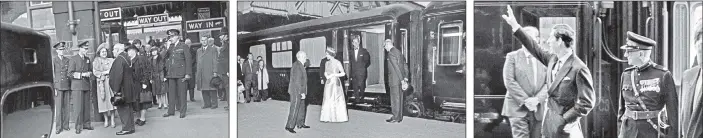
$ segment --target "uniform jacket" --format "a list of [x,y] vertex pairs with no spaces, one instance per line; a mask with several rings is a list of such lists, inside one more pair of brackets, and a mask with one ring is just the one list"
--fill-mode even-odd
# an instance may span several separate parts
[[354,50],[352,48],[351,53],[349,58],[351,63],[350,68],[351,76],[354,78],[359,77],[366,78],[367,74],[367,69],[370,65],[370,57],[369,53],[365,48],[359,47],[359,50],[357,55],[354,54]]
[[[618,120],[623,120],[628,119],[623,116],[626,109],[629,109],[635,111],[645,111],[638,105],[640,105],[634,90],[636,88],[641,93],[639,97],[645,105],[646,108],[650,111],[661,110],[666,106],[668,122],[671,127],[667,137],[673,138],[677,135],[678,127],[678,98],[674,81],[670,72],[664,67],[653,63],[649,63],[641,68],[630,67],[624,71],[621,77],[621,96],[619,102]],[[635,85],[639,85],[633,88],[631,76],[634,70],[635,73]],[[648,123],[643,123],[644,127],[653,127]],[[657,123],[657,119],[655,118],[651,120]]]
[[90,60],[87,56],[81,57],[80,55],[76,54],[70,58],[67,77],[68,76],[71,80],[71,90],[85,91],[90,90],[90,77],[82,77],[78,79],[73,78],[73,74],[76,73],[92,73],[92,65]]
[[389,78],[388,76],[389,82],[387,83],[391,86],[399,86],[401,85],[401,81],[408,78],[408,69],[406,65],[405,64],[405,59],[401,52],[397,49],[395,48],[391,48],[386,57],[386,61],[388,65],[388,71]]
[[503,70],[503,78],[507,91],[502,110],[502,115],[510,117],[525,117],[529,111],[524,105],[527,98],[538,96],[540,103],[537,107],[538,108],[535,115],[538,121],[543,118],[544,102],[547,97],[546,75],[546,67],[539,61],[534,58],[534,56],[526,54],[527,49],[521,49],[516,51],[511,52],[506,55],[506,61]]
[[218,72],[218,64],[217,59],[218,53],[218,48],[214,46],[203,47],[199,48],[196,55],[197,59],[197,69],[195,77],[195,81],[196,87],[200,90],[215,90],[217,89],[210,86],[210,80],[214,77],[213,75]]
[[547,78],[548,94],[547,111],[544,118],[543,135],[549,138],[556,137],[570,137],[571,135],[583,137],[583,133],[581,131],[579,118],[587,115],[593,108],[595,101],[595,95],[592,81],[592,77],[586,65],[577,57],[573,54],[566,59],[557,73],[556,77],[552,78],[552,69],[556,66],[558,60],[557,55],[539,48],[537,43],[519,28],[514,34],[529,52],[547,67]]
[[161,53],[161,56],[167,58],[164,66],[166,75],[165,78],[184,78],[185,75],[188,75],[192,77],[192,55],[190,52],[190,48],[186,44],[182,42],[178,42],[175,46],[170,46],[168,49]]
[[698,103],[693,103],[695,99],[699,99],[703,98],[703,97],[695,97],[695,90],[696,84],[698,80],[703,79],[700,74],[701,66],[696,66],[684,72],[682,83],[682,93],[681,112],[682,116],[681,120],[682,130],[682,134],[684,138],[699,138],[703,137],[703,103],[700,99]]
[[122,93],[124,100],[128,103],[134,102],[138,99],[141,86],[139,86],[139,83],[134,81],[135,80],[133,76],[134,72],[132,61],[126,53],[125,51],[119,55],[115,59],[110,70],[110,75],[109,73],[110,81],[109,79],[110,88],[116,93]]
[[70,77],[73,77],[68,74],[69,62],[70,61],[69,57],[62,57],[64,58],[55,57],[51,60],[53,60],[53,65],[54,71],[53,76],[54,74],[54,87],[58,90],[71,90]]
[[301,99],[300,94],[307,94],[307,72],[305,66],[299,61],[295,61],[292,66],[291,71],[289,84],[288,88],[288,92],[291,96],[290,99],[291,98],[297,98],[292,96],[296,96]]

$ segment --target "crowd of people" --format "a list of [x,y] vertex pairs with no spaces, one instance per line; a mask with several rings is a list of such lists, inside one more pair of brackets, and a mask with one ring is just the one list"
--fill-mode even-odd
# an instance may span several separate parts
[[[112,56],[109,56],[109,48],[107,43],[100,44],[96,50],[97,54],[93,61],[87,56],[88,50],[87,41],[76,45],[79,49],[78,54],[72,56],[64,54],[67,46],[65,42],[58,43],[53,46],[59,55],[53,59],[56,90],[55,96],[58,96],[60,113],[57,118],[56,134],[70,130],[69,122],[71,97],[72,94],[79,94],[78,98],[74,99],[74,104],[80,105],[71,110],[77,112],[77,119],[74,130],[79,135],[83,129],[93,130],[89,118],[91,105],[97,104],[99,113],[103,114],[104,120],[104,127],[116,127],[115,119],[118,115],[122,125],[122,130],[115,135],[127,135],[135,132],[135,125],[142,126],[147,123],[146,112],[155,105],[160,109],[167,109],[163,117],[175,116],[175,110],[179,111],[180,118],[186,118],[187,105],[186,101],[187,91],[190,91],[190,100],[194,101],[193,94],[195,90],[202,92],[203,102],[202,108],[218,109],[218,100],[227,101],[229,73],[228,72],[228,58],[229,43],[226,31],[218,37],[222,45],[216,45],[215,38],[208,36],[201,36],[200,41],[201,46],[195,53],[191,52],[192,43],[181,38],[180,31],[175,29],[167,30],[168,37],[161,39],[150,39],[145,45],[138,39],[115,44],[112,48]],[[90,103],[91,96],[90,85],[90,78],[95,78],[97,83],[96,98],[96,103]],[[227,105],[224,110],[229,110]]]

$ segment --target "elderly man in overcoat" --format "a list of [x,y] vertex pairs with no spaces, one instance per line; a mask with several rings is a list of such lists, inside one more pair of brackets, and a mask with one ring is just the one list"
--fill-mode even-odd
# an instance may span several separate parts
[[305,52],[301,51],[296,54],[297,61],[293,63],[291,70],[289,88],[288,86],[288,91],[290,98],[290,106],[289,113],[285,129],[291,133],[297,133],[294,130],[295,127],[300,128],[311,128],[305,124],[306,108],[305,100],[307,97],[307,89],[308,91],[307,82],[307,73],[305,68],[310,65]]
[[217,88],[212,87],[210,84],[210,80],[218,75],[217,59],[218,53],[218,48],[214,46],[214,38],[205,37],[201,37],[201,42],[203,46],[197,50],[196,62],[197,66],[195,78],[196,84],[195,82],[196,89],[202,92],[203,102],[203,109],[208,108],[216,109],[218,107]]
[[[134,82],[134,71],[132,59],[135,57],[128,55],[125,51],[125,45],[121,44],[118,44],[113,47],[113,53],[117,56],[111,67],[109,75],[110,79],[109,81],[110,87],[115,94],[123,97],[125,104],[119,105],[115,105],[117,109],[120,119],[123,124],[121,131],[117,132],[116,135],[124,135],[131,134],[135,132],[135,125],[134,116],[133,112],[135,111],[134,107],[138,101],[140,89],[139,82]],[[138,48],[133,46],[128,47],[134,51]]]

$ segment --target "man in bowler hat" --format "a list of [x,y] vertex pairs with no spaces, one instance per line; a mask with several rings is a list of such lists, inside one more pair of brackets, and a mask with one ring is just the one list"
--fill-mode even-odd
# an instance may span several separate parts
[[92,73],[92,65],[89,57],[87,57],[88,48],[87,41],[81,43],[77,46],[79,50],[78,54],[70,58],[69,62],[68,73],[71,79],[71,89],[73,93],[78,95],[78,98],[76,98],[76,102],[77,119],[75,127],[77,135],[81,133],[82,129],[93,130],[93,128],[90,123],[90,112],[91,107],[90,100],[90,77]]

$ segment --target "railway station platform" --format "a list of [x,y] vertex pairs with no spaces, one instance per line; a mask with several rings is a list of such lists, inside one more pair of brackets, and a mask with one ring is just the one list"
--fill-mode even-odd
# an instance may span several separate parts
[[306,124],[312,127],[307,129],[295,129],[296,133],[290,133],[284,129],[288,114],[290,105],[288,101],[283,101],[269,100],[267,101],[238,104],[237,131],[236,136],[240,138],[308,138],[312,137],[331,138],[348,138],[346,137],[373,138],[379,137],[388,138],[462,138],[466,137],[466,124],[455,123],[442,121],[419,118],[405,117],[401,123],[388,123],[384,121],[392,115],[387,114],[356,110],[348,110],[349,121],[342,123],[323,123],[319,121],[321,105],[309,105],[307,109]]

